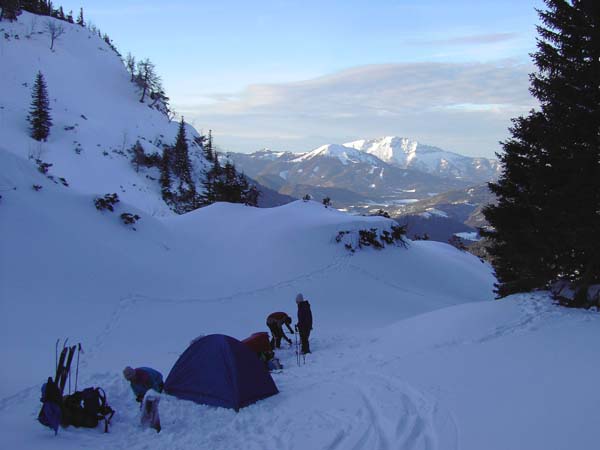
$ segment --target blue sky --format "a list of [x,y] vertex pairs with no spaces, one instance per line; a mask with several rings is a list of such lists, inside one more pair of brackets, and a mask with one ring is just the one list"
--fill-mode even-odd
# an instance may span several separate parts
[[300,151],[325,143],[397,134],[466,154],[490,156],[499,149],[498,141],[507,137],[510,117],[527,112],[534,104],[528,93],[528,74],[532,69],[528,54],[535,49],[536,8],[544,7],[541,0],[474,0],[442,1],[436,0],[306,1],[154,1],[154,0],[62,1],[65,10],[83,8],[87,19],[109,34],[124,55],[129,51],[138,58],[149,57],[156,64],[174,108],[200,129],[212,128],[220,146],[225,150],[251,151],[264,147]]

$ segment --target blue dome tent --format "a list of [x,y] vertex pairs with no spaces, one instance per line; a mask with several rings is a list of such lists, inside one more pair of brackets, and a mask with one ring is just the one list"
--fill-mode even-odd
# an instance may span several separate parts
[[171,370],[166,380],[164,388],[167,393],[182,399],[191,400],[198,403],[229,408],[237,410],[264,398],[277,394],[278,390],[268,371],[264,365],[248,347],[236,339],[225,335],[213,334],[204,337],[192,343],[179,358]]

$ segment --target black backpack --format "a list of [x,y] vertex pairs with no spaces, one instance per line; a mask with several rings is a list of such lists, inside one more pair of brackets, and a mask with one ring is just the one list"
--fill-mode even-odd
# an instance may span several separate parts
[[94,388],[90,387],[67,396],[63,397],[62,408],[62,419],[61,424],[65,427],[71,425],[77,427],[95,428],[100,420],[104,420],[105,427],[104,431],[108,433],[108,426],[115,411],[106,403],[106,393],[100,388]]

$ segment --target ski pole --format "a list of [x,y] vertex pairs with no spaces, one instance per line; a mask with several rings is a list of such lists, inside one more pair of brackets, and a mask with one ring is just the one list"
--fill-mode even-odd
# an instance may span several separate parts
[[57,371],[58,365],[58,347],[60,339],[61,338],[57,339],[55,346],[55,372]]
[[297,361],[297,365],[300,366],[299,346],[298,343],[298,328],[296,324],[295,329],[296,330],[295,337],[295,346]]
[[77,391],[78,381],[78,375],[79,363],[81,348],[81,343],[78,343],[77,363],[76,372],[75,388],[75,392]]

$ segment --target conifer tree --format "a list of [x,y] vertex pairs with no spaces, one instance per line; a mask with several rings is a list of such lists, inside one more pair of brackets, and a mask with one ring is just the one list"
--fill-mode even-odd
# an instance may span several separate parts
[[77,24],[83,27],[85,27],[85,23],[84,18],[83,8],[80,8],[80,11],[76,21]]
[[206,172],[203,184],[204,191],[201,197],[201,201],[203,205],[208,205],[220,200],[223,182],[222,183],[223,170],[219,161],[218,152],[213,152],[213,164],[210,170]]
[[187,142],[184,119],[182,118],[180,122],[175,144],[173,148],[173,173],[180,178],[182,182],[187,184],[191,189],[193,186],[191,175],[191,163],[189,157],[189,150]]
[[146,59],[138,62],[137,66],[138,72],[136,76],[136,81],[142,90],[142,94],[139,101],[143,104],[146,94],[149,92],[156,92],[162,90],[160,77],[156,73],[154,64],[147,58]]
[[0,15],[0,21],[5,19],[11,22],[17,20],[17,17],[21,12],[20,4],[18,0],[2,0],[1,5],[0,3],[1,8]]
[[209,130],[208,137],[207,135],[206,141],[203,146],[204,154],[206,160],[212,162],[214,158],[213,142],[212,137],[212,130]]
[[542,23],[538,28],[537,52],[532,55],[539,71],[531,75],[531,92],[540,102],[541,109],[513,120],[512,138],[503,143],[503,153],[499,155],[504,170],[498,182],[489,185],[498,198],[498,205],[485,207],[484,214],[494,230],[484,233],[491,241],[491,252],[498,281],[497,292],[501,297],[514,292],[546,287],[559,278],[571,280],[579,287],[578,299],[582,303],[589,284],[600,280],[600,153],[600,2],[589,0],[545,0],[547,10],[538,12]]
[[134,81],[136,68],[136,64],[135,57],[129,53],[128,52],[125,63],[128,71],[130,74],[130,81]]
[[39,14],[41,12],[40,9],[40,4],[39,0],[21,0],[20,3],[22,9],[35,14]]
[[30,111],[28,118],[30,124],[31,136],[34,139],[38,141],[45,141],[49,134],[52,123],[50,114],[50,110],[47,89],[45,81],[40,70],[37,75],[32,91],[32,99]]
[[48,0],[40,0],[40,14],[48,16],[52,14],[53,8],[52,2]]

